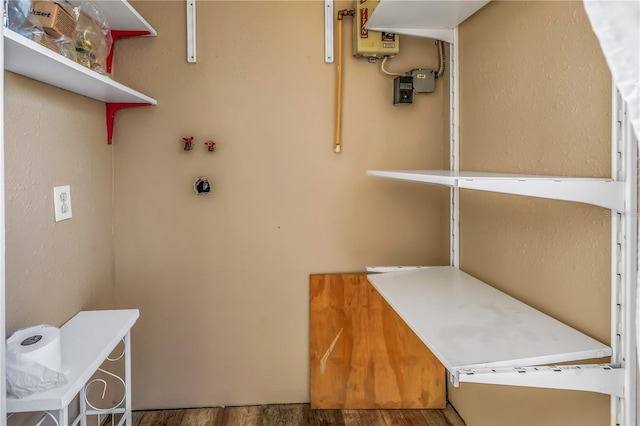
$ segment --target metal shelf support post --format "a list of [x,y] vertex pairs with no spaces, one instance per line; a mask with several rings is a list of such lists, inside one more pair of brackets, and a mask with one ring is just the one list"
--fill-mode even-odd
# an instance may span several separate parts
[[624,182],[625,196],[624,211],[613,211],[611,215],[612,244],[611,255],[611,344],[613,352],[612,363],[620,365],[624,372],[623,379],[623,387],[624,391],[622,395],[612,395],[611,404],[611,413],[617,425],[629,425],[636,424],[636,323],[636,293],[638,257],[637,244],[637,142],[628,119],[625,104],[614,83],[612,83],[612,178]]

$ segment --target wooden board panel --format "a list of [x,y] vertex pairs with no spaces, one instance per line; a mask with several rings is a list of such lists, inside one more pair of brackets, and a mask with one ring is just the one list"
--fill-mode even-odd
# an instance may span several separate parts
[[347,408],[352,409],[395,408],[446,408],[446,383],[444,367],[382,298],[367,280],[366,274],[330,274],[310,276],[310,289],[311,319],[310,323],[311,409]]

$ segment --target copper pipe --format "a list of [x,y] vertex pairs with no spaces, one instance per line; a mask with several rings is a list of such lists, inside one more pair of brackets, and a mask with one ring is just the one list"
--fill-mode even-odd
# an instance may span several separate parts
[[341,153],[341,111],[342,75],[342,24],[344,16],[354,16],[354,10],[343,9],[338,11],[337,19],[338,21],[338,30],[337,41],[338,45],[337,56],[337,86],[336,109],[336,129],[334,149],[335,153]]

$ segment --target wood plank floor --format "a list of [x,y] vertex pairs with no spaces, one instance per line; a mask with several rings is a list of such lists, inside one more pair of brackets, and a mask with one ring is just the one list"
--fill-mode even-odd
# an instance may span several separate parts
[[[464,422],[450,405],[444,410],[311,410],[308,404],[288,404],[284,405],[274,405],[168,410],[146,411],[137,411],[133,413],[132,420],[133,426],[464,426]],[[103,425],[111,424],[110,419],[106,419]]]

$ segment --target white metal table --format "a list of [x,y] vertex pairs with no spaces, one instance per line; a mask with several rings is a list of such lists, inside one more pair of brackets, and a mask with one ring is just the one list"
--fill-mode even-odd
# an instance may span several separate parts
[[[73,425],[86,425],[88,415],[122,414],[119,424],[131,424],[131,363],[130,330],[140,315],[137,309],[125,310],[81,311],[60,328],[61,344],[61,366],[69,381],[66,385],[22,398],[7,397],[7,413],[44,412],[44,416],[50,416],[56,420],[60,426]],[[110,409],[93,409],[88,405],[86,397],[87,387],[92,377],[98,370],[105,360],[114,360],[108,357],[122,340],[124,344],[123,351],[125,370],[123,379],[125,393],[122,403]],[[69,418],[69,404],[79,395],[79,414],[70,423]]]

